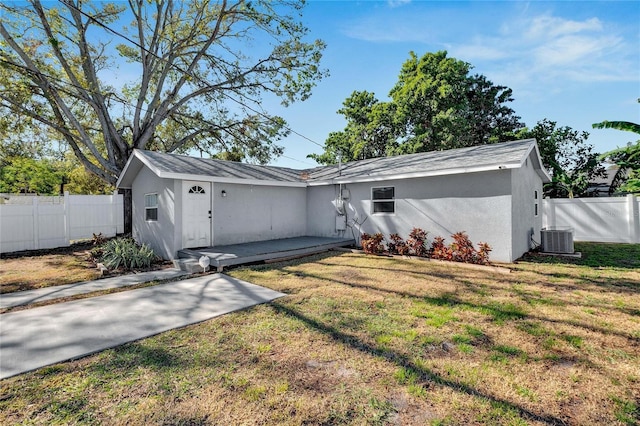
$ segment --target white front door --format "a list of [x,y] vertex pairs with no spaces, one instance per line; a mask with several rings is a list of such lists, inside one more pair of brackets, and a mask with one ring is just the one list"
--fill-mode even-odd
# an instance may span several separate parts
[[183,248],[207,247],[211,245],[212,214],[211,195],[211,182],[183,181],[183,203],[182,215],[183,219],[182,228],[182,244]]

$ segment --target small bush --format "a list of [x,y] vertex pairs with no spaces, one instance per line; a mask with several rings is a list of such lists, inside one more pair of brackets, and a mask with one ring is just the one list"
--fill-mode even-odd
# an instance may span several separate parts
[[432,243],[430,248],[431,258],[436,259],[460,262],[480,264],[489,264],[489,254],[492,248],[486,243],[479,243],[477,251],[474,246],[465,232],[459,232],[452,235],[453,242],[449,245],[445,245],[443,237],[436,237]]
[[484,242],[480,242],[478,245],[478,262],[475,263],[484,264],[488,264],[489,262],[489,254],[492,250],[489,244]]
[[94,232],[93,234],[92,241],[92,245],[94,246],[98,246],[102,245],[107,242],[108,239],[101,233],[95,234]]
[[419,228],[413,228],[406,243],[410,251],[413,255],[418,256],[424,257],[428,253],[426,244],[427,232]]
[[131,270],[137,268],[147,268],[158,259],[152,249],[145,244],[139,245],[131,238],[118,238],[109,241],[102,246],[103,253],[101,259],[102,263],[108,268],[112,270],[121,268],[127,270]]
[[389,236],[390,240],[387,245],[388,247],[389,254],[408,255],[409,253],[409,248],[406,242],[402,238],[399,234],[395,233]]
[[361,236],[361,244],[364,252],[368,254],[380,254],[384,252],[384,246],[382,243],[384,237],[382,233],[378,233],[371,235],[364,233]]
[[452,235],[453,241],[450,245],[450,247],[452,254],[452,260],[458,262],[475,263],[475,259],[477,254],[473,244],[468,237],[465,232],[458,232]]
[[444,238],[439,236],[434,238],[433,242],[432,242],[430,250],[431,258],[435,259],[444,260],[452,260],[452,253],[450,249],[444,242]]

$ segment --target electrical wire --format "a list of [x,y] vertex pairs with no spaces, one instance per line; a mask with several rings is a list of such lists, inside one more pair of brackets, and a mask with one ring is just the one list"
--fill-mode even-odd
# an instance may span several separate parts
[[[152,52],[134,40],[118,31],[115,30],[79,8],[73,4],[64,0],[57,0],[62,4],[73,9],[109,32],[127,41],[146,53],[151,55],[157,59],[163,61],[183,74],[193,78],[201,82],[208,88],[213,88],[213,85],[209,82],[201,77],[191,73],[174,63],[170,63],[167,59],[163,58]],[[224,92],[219,92],[232,101],[274,123],[276,120],[272,117],[236,99],[230,95]],[[284,124],[283,128],[300,137],[322,148],[325,146],[317,142]]]

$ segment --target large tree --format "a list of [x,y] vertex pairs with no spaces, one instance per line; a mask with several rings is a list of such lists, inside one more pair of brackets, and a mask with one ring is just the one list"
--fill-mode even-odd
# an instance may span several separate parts
[[344,162],[379,157],[389,155],[397,145],[395,140],[397,129],[394,122],[393,104],[378,101],[374,93],[363,91],[354,91],[343,103],[343,108],[337,111],[347,119],[347,125],[343,131],[331,132],[325,142],[325,151],[321,154],[312,154],[307,156],[322,164],[335,164],[338,160],[338,155]]
[[[600,157],[610,161],[619,166],[613,178],[610,193],[618,190],[633,193],[640,193],[640,140],[634,142],[630,142],[624,147],[615,149],[605,153]],[[593,128],[600,129],[613,129],[632,132],[640,136],[640,124],[624,121],[604,121],[602,122],[593,124]],[[640,104],[640,99],[637,100]]]
[[604,176],[606,172],[599,159],[599,154],[593,151],[593,147],[587,140],[590,133],[582,131],[577,131],[568,126],[558,126],[557,122],[546,119],[540,120],[532,129],[524,128],[517,132],[513,137],[518,139],[533,138],[537,140],[542,162],[552,178],[552,182],[544,187],[545,195],[552,198],[582,196],[586,195],[589,185],[595,178]]
[[346,117],[347,125],[343,131],[331,133],[325,143],[325,153],[309,155],[319,163],[330,164],[335,162],[339,151],[346,160],[352,160],[397,154],[412,153],[463,147],[504,141],[517,130],[524,126],[507,103],[513,101],[511,89],[494,84],[483,75],[470,75],[472,65],[448,56],[446,50],[434,53],[428,53],[419,58],[415,53],[411,52],[410,57],[402,66],[398,81],[389,93],[391,100],[387,102],[379,102],[372,93],[355,91],[345,102],[338,112]]
[[298,20],[304,2],[283,1],[130,0],[126,3],[87,2],[79,0],[62,0],[54,5],[31,0],[26,3],[0,3],[0,115],[5,122],[25,117],[35,126],[53,129],[57,138],[71,149],[85,168],[110,184],[115,183],[133,149],[159,149],[170,152],[197,146],[212,152],[241,150],[243,154],[259,162],[264,162],[282,151],[274,142],[288,133],[284,120],[261,111],[260,103],[264,96],[277,97],[284,104],[308,98],[315,83],[325,74],[319,67],[323,42],[306,40],[307,30]]

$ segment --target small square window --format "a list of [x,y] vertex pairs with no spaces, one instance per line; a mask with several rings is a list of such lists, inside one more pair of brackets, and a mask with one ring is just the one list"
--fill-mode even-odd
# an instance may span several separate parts
[[158,195],[154,193],[155,194],[145,194],[145,221],[158,221]]
[[377,188],[372,188],[372,213],[395,213],[395,187],[379,187]]

